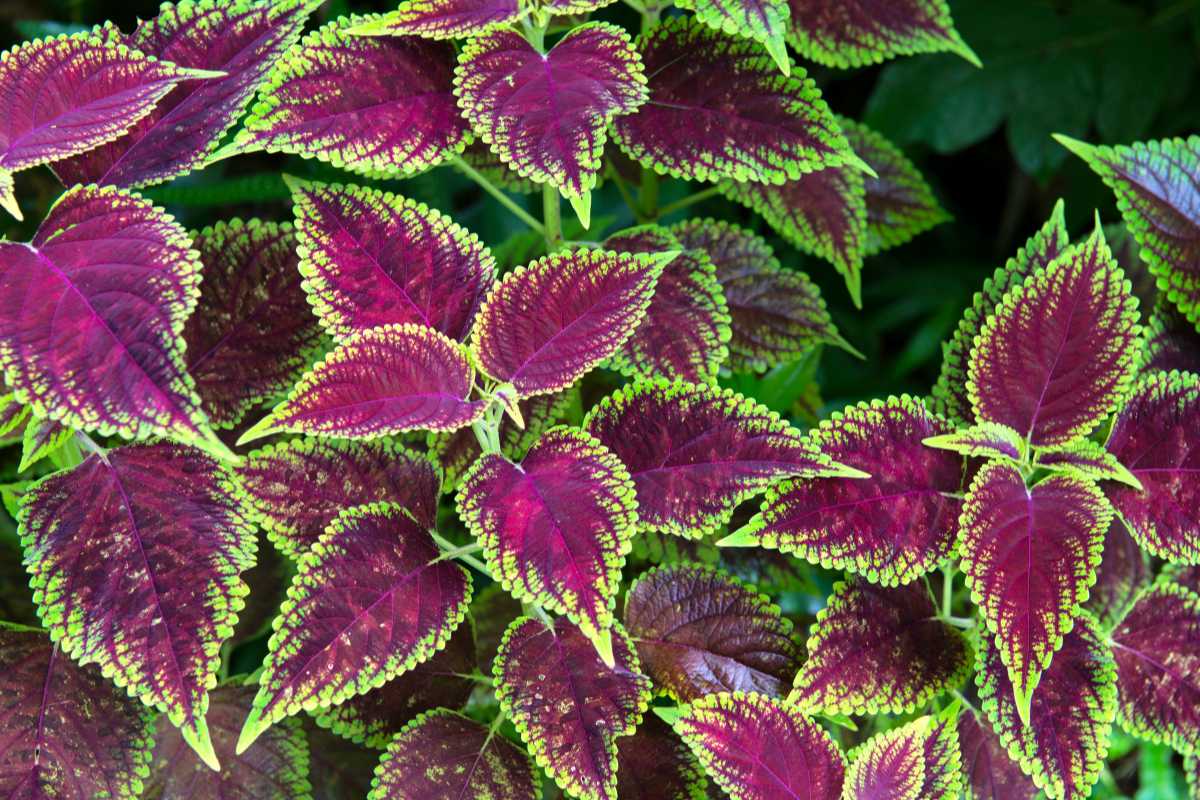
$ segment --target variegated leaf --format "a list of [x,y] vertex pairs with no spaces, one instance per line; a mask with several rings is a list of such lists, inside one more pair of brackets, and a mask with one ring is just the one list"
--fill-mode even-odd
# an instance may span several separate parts
[[1024,459],[1027,448],[1025,441],[1016,431],[1002,424],[991,422],[982,422],[967,428],[930,438],[923,441],[927,446],[954,451],[967,456],[991,459],[1006,459],[1019,462]]
[[403,0],[397,9],[350,29],[348,33],[360,36],[417,36],[432,39],[454,39],[481,34],[494,27],[517,21],[520,11],[517,0]]

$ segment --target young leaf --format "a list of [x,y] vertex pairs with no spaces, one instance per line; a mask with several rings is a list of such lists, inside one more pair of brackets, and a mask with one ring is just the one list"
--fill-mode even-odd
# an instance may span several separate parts
[[1014,690],[1000,652],[985,639],[978,656],[976,683],[983,710],[1001,742],[1027,775],[1053,800],[1087,800],[1103,765],[1116,708],[1115,669],[1112,657],[1097,632],[1095,623],[1086,613],[1081,615],[1072,631],[1065,636],[1062,647],[1042,677],[1025,722],[1014,704]]
[[1142,355],[1141,366],[1142,371],[1158,370],[1165,371],[1177,370],[1200,374],[1200,332],[1195,325],[1175,309],[1160,301],[1155,307],[1145,328],[1145,350]]
[[350,29],[348,33],[359,36],[418,36],[431,39],[454,39],[482,34],[495,27],[517,21],[520,11],[517,0],[404,0],[397,9]]
[[642,322],[663,268],[677,253],[621,254],[608,251],[582,249],[546,256],[506,275],[491,291],[480,311],[470,345],[482,371],[499,383],[511,383],[522,398],[562,390],[598,364],[613,355]]
[[931,698],[960,683],[969,673],[972,665],[972,650],[963,633],[938,619],[934,604],[923,582],[917,581],[895,588],[885,588],[860,580],[837,583],[827,606],[819,613],[806,648],[808,657],[795,678],[795,689],[788,700],[802,709],[831,714],[907,713],[925,704]]
[[61,422],[68,427],[130,438],[163,435],[228,455],[228,449],[211,433],[191,379],[185,371],[182,329],[199,295],[200,265],[189,238],[173,219],[142,198],[117,189],[81,186],[70,189],[55,203],[30,244],[0,243],[0,327],[0,363],[17,398],[41,417]]
[[272,635],[254,703],[242,729],[236,750],[241,753],[274,723],[299,711],[326,708],[375,688],[426,660],[444,646],[465,615],[470,593],[471,576],[453,561],[439,560],[440,552],[427,530],[401,507],[387,502],[346,508],[329,526],[315,545],[302,558]]
[[782,268],[768,244],[757,235],[724,221],[704,219],[686,221],[669,228],[685,248],[704,250],[714,265],[730,314],[729,368],[734,372],[763,371],[780,364],[798,360],[819,343],[833,344],[856,354],[839,334],[816,287],[804,273]]
[[1142,488],[1138,479],[1110,452],[1100,445],[1087,439],[1080,439],[1068,444],[1039,449],[1034,459],[1034,465],[1056,472],[1081,477],[1095,482],[1104,481],[1114,481],[1125,484],[1139,490]]
[[1022,721],[1029,720],[1030,700],[1042,674],[1077,617],[1101,562],[1104,536],[1114,514],[1100,490],[1088,480],[1066,475],[1052,475],[1028,489],[1018,468],[1001,462],[990,462],[980,469],[970,485],[960,523],[958,546],[967,583],[990,632],[995,635],[997,649],[1016,692],[1015,705]]
[[34,464],[62,447],[75,434],[72,429],[53,421],[36,417],[32,417],[27,424],[22,435],[22,452],[17,472],[24,472]]
[[706,800],[710,797],[704,772],[689,749],[666,723],[653,714],[645,717],[633,735],[620,738],[617,743],[617,797],[621,800]]
[[1034,800],[1038,788],[1021,770],[1020,766],[1009,757],[1005,746],[988,726],[981,723],[976,713],[969,709],[958,718],[958,733],[962,754],[964,776],[966,780],[965,793],[966,800]]
[[96,667],[78,667],[41,631],[0,622],[0,705],[0,793],[9,798],[57,798],[61,800],[91,800],[102,796],[118,800],[135,800],[141,795],[150,760],[152,721],[150,711],[103,678]]
[[924,745],[931,719],[922,717],[906,725],[875,735],[850,753],[850,761],[842,796],[843,800],[923,800],[926,796],[921,794],[925,781]]
[[470,39],[460,55],[454,81],[461,108],[477,134],[521,176],[554,187],[571,202],[585,229],[590,225],[590,194],[599,172],[608,124],[618,115],[634,112],[647,98],[642,62],[624,30],[610,24],[597,22],[576,26],[547,53],[540,53],[518,32],[507,29],[495,30]]
[[107,677],[147,704],[162,709],[206,764],[218,768],[204,717],[219,661],[221,643],[232,631],[247,590],[239,575],[254,564],[255,541],[252,528],[242,520],[231,475],[216,461],[196,449],[168,443],[130,445],[90,456],[71,471],[56,473],[35,486],[22,499],[20,530],[31,585],[42,621],[64,653],[82,664],[97,663]]
[[471,468],[457,494],[458,515],[484,547],[487,562],[495,578],[520,599],[568,616],[594,642],[605,661],[611,663],[612,606],[637,519],[637,504],[628,471],[613,454],[592,436],[572,428],[558,427],[547,431],[518,465],[497,454],[485,455]]
[[1106,489],[1109,498],[1139,544],[1152,554],[1170,561],[1200,564],[1200,443],[1195,434],[1200,424],[1200,376],[1180,372],[1160,373],[1145,375],[1117,416],[1106,447],[1134,475],[1142,489],[1110,484]]
[[1117,671],[1118,711],[1122,728],[1144,739],[1168,745],[1180,753],[1195,754],[1200,747],[1200,596],[1178,585],[1164,582],[1144,591],[1110,636]]
[[315,158],[361,174],[412,175],[441,162],[466,146],[467,131],[453,95],[454,54],[451,44],[410,37],[369,38],[350,35],[347,30],[364,23],[368,17],[342,17],[305,36],[277,62],[235,141],[214,155],[212,160],[260,149]]
[[967,456],[991,459],[1008,459],[1014,461],[1021,461],[1025,455],[1026,447],[1024,439],[1014,430],[1002,424],[991,422],[982,422],[968,428],[957,430],[951,433],[928,438],[924,442],[927,446],[954,451]]
[[603,663],[582,630],[560,619],[550,627],[537,620],[523,617],[513,622],[506,633],[494,667],[496,694],[504,712],[512,719],[538,765],[568,794],[581,800],[616,800],[617,738],[633,733],[650,700],[650,680],[641,674],[636,654],[626,635],[616,626],[613,641],[614,666]]
[[850,475],[860,474],[831,461],[806,442],[801,434],[765,407],[730,390],[660,379],[639,381],[608,396],[590,409],[583,427],[608,447],[628,468],[638,495],[638,522],[643,529],[659,530],[690,538],[700,538],[726,523],[734,507],[787,476]]
[[308,551],[342,509],[370,502],[384,501],[403,505],[427,530],[435,527],[440,483],[438,472],[427,459],[384,439],[363,442],[296,438],[251,452],[237,469],[246,508],[280,550],[295,560]]
[[925,446],[923,440],[948,431],[949,425],[926,410],[920,401],[905,396],[853,406],[825,421],[808,438],[812,448],[857,472],[849,475],[786,481],[769,490],[758,514],[745,526],[722,543],[728,546],[757,545],[783,551],[829,568],[843,569],[889,587],[901,585],[937,566],[953,549],[956,520],[963,503],[956,497],[962,481],[963,460],[958,454]]
[[464,348],[437,331],[417,323],[385,325],[355,333],[316,364],[297,383],[286,400],[241,436],[239,445],[282,431],[352,439],[365,439],[415,430],[454,430],[479,420],[485,409],[485,402],[469,400],[475,374]]
[[299,271],[304,277],[304,288],[320,322],[334,336],[342,341],[356,332],[386,324],[421,323],[459,341],[466,338],[485,290],[492,285],[495,263],[489,250],[472,234],[441,213],[411,199],[369,188],[308,182],[285,178],[293,191],[300,256]]
[[1121,620],[1143,588],[1150,582],[1152,575],[1150,564],[1145,554],[1129,534],[1123,521],[1114,516],[1105,536],[1101,563],[1097,569],[1096,581],[1084,606],[1095,616],[1104,630],[1109,630]]
[[785,41],[788,19],[790,14],[787,0],[682,0],[676,3],[678,7],[693,11],[697,20],[714,29],[730,35],[743,37],[759,42],[785,76],[790,74],[792,67],[787,51]]
[[319,3],[314,0],[241,0],[235,3],[210,0],[164,5],[157,17],[141,22],[126,43],[149,55],[186,67],[219,72],[221,77],[177,86],[121,137],[70,160],[54,165],[54,171],[66,184],[93,183],[123,186],[143,186],[158,183],[200,167],[240,116],[272,65],[299,38],[310,11]]
[[1088,240],[1068,250],[1046,268],[1007,292],[978,334],[969,357],[967,389],[977,420],[1002,423],[1016,430],[1034,446],[1064,444],[1084,435],[1113,410],[1133,379],[1136,368],[1137,303],[1099,228]]
[[646,671],[656,685],[681,704],[719,691],[753,691],[766,695],[781,696],[799,666],[800,650],[792,637],[792,625],[766,597],[732,577],[710,568],[685,564],[654,569],[644,574],[630,586],[625,602],[624,622]]
[[827,66],[845,68],[868,66],[902,55],[938,52],[955,53],[976,66],[982,66],[978,58],[954,28],[946,0],[789,0],[791,19],[788,40],[802,56]]
[[195,383],[204,409],[216,428],[236,427],[248,411],[291,386],[302,371],[311,364],[322,344],[321,329],[307,305],[295,254],[295,239],[289,224],[233,219],[202,230],[193,239],[204,267],[199,302],[183,328],[187,369]]
[[779,184],[825,168],[860,163],[848,145],[838,123],[814,83],[799,66],[791,77],[782,75],[756,42],[728,35],[693,17],[668,17],[638,39],[648,79],[649,100],[633,114],[614,121],[615,139],[625,153],[644,167],[685,180],[712,181],[723,179]]
[[21,403],[14,393],[9,389],[4,380],[2,368],[0,370],[0,438],[7,437],[17,431],[21,431],[32,416],[29,408]]
[[540,795],[540,776],[536,774],[532,759],[500,734],[460,714],[444,709],[437,709],[416,718],[391,741],[376,770],[368,800],[460,800],[464,798],[488,798],[492,800],[536,800]]
[[791,706],[760,694],[736,692],[707,695],[693,702],[673,725],[698,758],[709,776],[734,800],[777,800],[782,797],[804,798],[808,800],[836,800],[840,797],[845,773],[845,759],[828,733]]

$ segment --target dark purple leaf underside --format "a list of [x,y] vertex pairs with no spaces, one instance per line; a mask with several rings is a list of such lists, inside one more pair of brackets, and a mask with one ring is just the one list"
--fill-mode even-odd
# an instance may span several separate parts
[[369,793],[374,770],[380,758],[379,751],[357,745],[320,727],[311,718],[303,717],[302,721],[309,748],[309,766],[308,775],[312,790],[312,800],[346,800],[350,798],[365,798]]
[[1101,563],[1097,569],[1095,585],[1091,587],[1089,598],[1083,606],[1093,613],[1101,624],[1107,628],[1116,624],[1124,615],[1142,589],[1150,582],[1152,575],[1149,561],[1134,539],[1130,536],[1124,523],[1114,516],[1105,536]]
[[1178,370],[1200,374],[1200,331],[1180,313],[1161,301],[1154,309],[1146,326],[1146,340],[1141,367],[1143,371],[1158,370],[1165,371]]
[[620,738],[617,744],[617,797],[621,800],[706,800],[709,796],[705,774],[692,753],[668,725],[654,715],[647,715],[633,735]]
[[966,710],[959,716],[958,731],[962,755],[962,763],[970,800],[1033,800],[1038,789],[1009,755],[1005,746],[991,729],[986,721],[981,723],[979,716],[972,710]]

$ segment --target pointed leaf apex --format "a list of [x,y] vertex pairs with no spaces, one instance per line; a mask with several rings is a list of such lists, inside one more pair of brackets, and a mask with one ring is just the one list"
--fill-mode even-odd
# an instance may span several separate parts
[[847,340],[839,334],[831,338],[829,343],[843,350],[854,357],[863,361],[867,360],[866,356],[856,348]]
[[258,706],[256,697],[256,703],[248,715],[239,736],[235,750],[236,755],[242,755],[269,726],[261,724],[261,710]]
[[686,713],[686,706],[664,706],[660,707],[653,707],[652,711],[662,720],[673,727],[677,721]]
[[970,46],[960,39],[957,47],[952,51],[977,68],[983,69],[984,65],[982,61]]
[[274,419],[272,415],[268,415],[242,434],[236,443],[236,446],[242,446],[248,443],[265,437],[275,432],[274,423]]
[[195,752],[206,766],[217,772],[222,769],[214,750],[205,718],[199,718],[193,726],[180,727],[180,732],[183,738]]
[[1022,724],[1028,727],[1030,725],[1032,696],[1037,684],[1037,680],[1035,677],[1027,691],[1023,691],[1020,687],[1013,685],[1013,691],[1016,709]]
[[785,41],[781,35],[767,40],[764,44],[766,49],[778,66],[784,76],[790,76],[791,72],[791,65]]
[[591,219],[591,195],[590,191],[585,191],[580,198],[573,197],[569,198],[570,203],[578,218],[583,229],[586,230],[590,229]]
[[[1096,152],[1096,146],[1087,143],[1062,134],[1055,133],[1051,135],[1054,140],[1074,154],[1086,161],[1090,161]],[[1058,209],[1056,205],[1056,214]]]
[[526,426],[525,421],[520,408],[518,392],[512,384],[508,383],[497,388],[494,393],[496,398],[500,401],[507,415],[519,429],[524,430]]
[[879,178],[878,173],[860,157],[852,151],[846,159],[846,164],[857,169],[872,178]]
[[23,221],[23,216],[15,197],[13,175],[10,171],[0,168],[0,208],[2,208],[19,221]]
[[227,144],[219,148],[206,158],[200,168],[209,166],[213,164],[241,154],[245,151],[242,143],[235,139]]
[[225,71],[215,70],[211,70],[188,68],[182,68],[181,73],[188,79],[209,79],[225,77],[229,74]]
[[600,658],[608,668],[614,669],[616,665],[615,657],[613,649],[612,634],[611,628],[606,628],[596,633],[587,636],[593,643]]
[[282,173],[281,178],[291,193],[295,194],[304,190],[312,186],[312,182],[288,173]]
[[760,545],[759,539],[751,527],[753,522],[739,529],[728,536],[716,542],[716,546],[721,547],[752,547]]
[[375,36],[386,36],[391,34],[388,28],[388,16],[386,15],[358,25],[354,25],[343,29],[341,32],[347,35],[368,37]]

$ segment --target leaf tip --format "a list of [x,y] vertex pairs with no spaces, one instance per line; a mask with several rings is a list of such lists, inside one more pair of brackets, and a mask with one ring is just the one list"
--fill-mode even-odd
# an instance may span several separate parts
[[606,628],[597,632],[593,635],[589,636],[600,658],[609,669],[615,669],[616,664],[612,641],[612,628]]
[[387,16],[376,18],[364,23],[347,27],[340,30],[339,33],[346,35],[370,37],[377,36],[386,36],[391,34],[387,24]]
[[686,713],[686,709],[678,706],[658,706],[652,708],[654,714],[670,726],[674,727],[675,723]]
[[757,546],[759,542],[750,525],[746,525],[715,543],[717,547],[750,547]]
[[235,749],[235,755],[242,755],[257,739],[265,730],[268,725],[261,724],[261,710],[257,705],[250,710],[239,736]]
[[872,178],[879,178],[878,174],[868,163],[855,153],[848,150],[849,154],[846,159],[846,164],[862,172]]
[[272,415],[268,415],[246,431],[240,436],[235,445],[239,447],[267,436],[276,431],[273,425],[274,421]]
[[569,201],[578,218],[583,229],[586,230],[590,229],[591,221],[591,195],[590,191],[584,191],[580,197],[570,197]]
[[23,216],[15,197],[13,174],[5,169],[0,168],[0,208],[2,208],[19,221],[23,221]]
[[784,76],[790,77],[791,73],[791,65],[785,41],[782,36],[778,36],[771,38],[764,42],[764,46],[779,68]]
[[1086,161],[1090,161],[1092,156],[1096,150],[1095,146],[1087,143],[1059,133],[1051,133],[1052,138],[1062,146],[1079,157]]
[[193,725],[180,727],[180,733],[184,739],[206,766],[217,772],[221,772],[221,766],[214,750],[207,724],[204,718],[200,717]]

